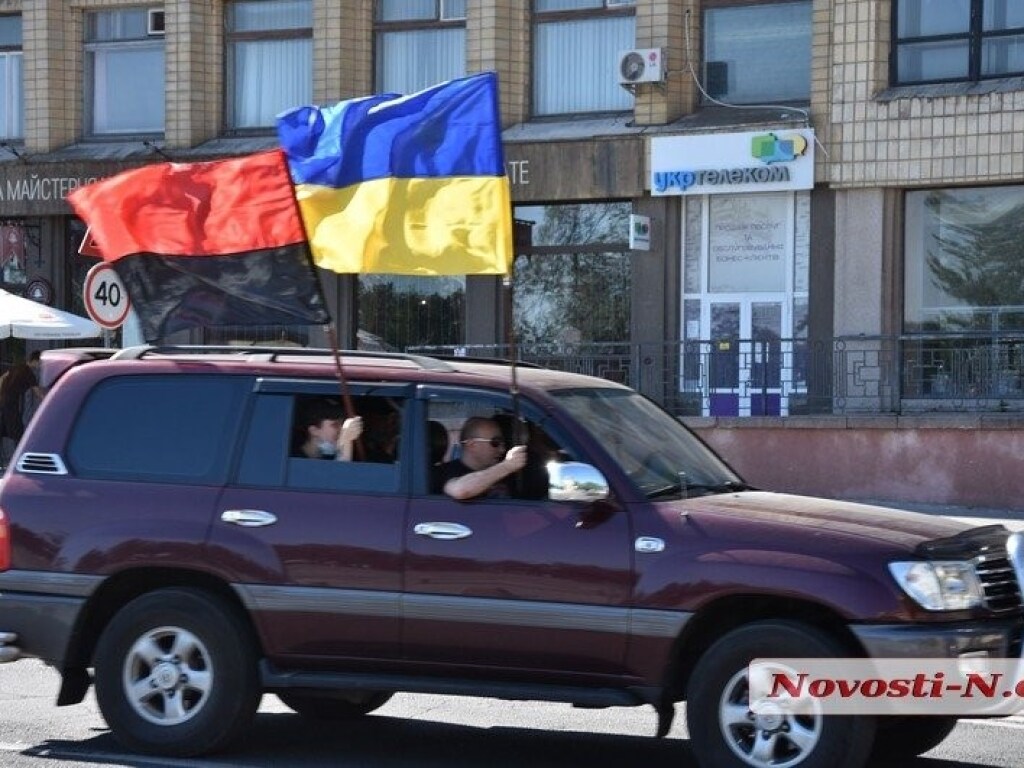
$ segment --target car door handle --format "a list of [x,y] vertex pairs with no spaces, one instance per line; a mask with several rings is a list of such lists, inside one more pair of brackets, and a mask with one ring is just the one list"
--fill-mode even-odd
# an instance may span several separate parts
[[472,530],[468,527],[459,523],[445,522],[428,522],[424,523],[420,523],[414,526],[414,533],[436,539],[445,540],[462,539],[472,535]]
[[275,515],[267,511],[251,509],[232,509],[221,512],[221,521],[244,527],[259,527],[271,525],[278,521]]

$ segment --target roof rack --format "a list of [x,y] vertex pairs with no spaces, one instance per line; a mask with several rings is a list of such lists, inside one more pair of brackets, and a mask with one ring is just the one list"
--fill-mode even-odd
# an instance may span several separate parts
[[[322,357],[333,358],[333,351],[325,348],[206,345],[140,345],[122,349],[111,357],[115,360],[139,360],[151,356],[219,354],[224,355],[234,355],[240,358],[263,362],[275,362],[284,357]],[[455,370],[448,364],[437,358],[417,354],[385,352],[374,352],[362,350],[339,350],[342,358],[362,358],[370,360],[396,360],[414,363],[424,370],[447,371]]]
[[[512,365],[513,361],[508,358],[453,355],[443,354],[445,355],[430,355],[432,359],[444,361],[465,362],[479,364],[490,364],[508,366]],[[535,369],[544,368],[544,366],[539,364],[520,360],[514,360],[515,367],[524,368],[531,368]]]

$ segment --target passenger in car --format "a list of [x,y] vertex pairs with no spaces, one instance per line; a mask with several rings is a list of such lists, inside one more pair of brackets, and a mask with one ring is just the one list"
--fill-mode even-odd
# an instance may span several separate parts
[[340,406],[330,401],[318,400],[300,406],[296,424],[297,444],[293,454],[300,457],[344,461],[353,460],[353,446],[363,432],[363,422],[360,416],[344,418],[344,413]]
[[361,398],[355,407],[364,417],[365,430],[362,439],[364,448],[362,456],[356,455],[357,460],[379,463],[394,463],[398,457],[401,415],[399,408],[389,399],[379,397]]
[[523,469],[527,460],[527,449],[525,445],[516,445],[506,451],[506,443],[499,424],[493,419],[481,417],[471,417],[464,424],[460,434],[461,455],[459,459],[447,462],[438,467],[433,478],[433,492],[444,493],[457,500],[467,500],[480,497],[508,497],[513,494],[506,478]]
[[432,468],[437,468],[443,463],[448,452],[449,444],[449,439],[448,430],[442,422],[435,420],[428,421],[428,439],[430,462]]

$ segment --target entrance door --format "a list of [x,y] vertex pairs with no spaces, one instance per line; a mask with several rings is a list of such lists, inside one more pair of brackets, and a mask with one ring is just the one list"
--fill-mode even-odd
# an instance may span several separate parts
[[788,414],[788,404],[785,395],[788,372],[784,365],[786,354],[783,341],[783,328],[788,327],[789,319],[786,315],[785,295],[760,294],[755,299],[749,295],[717,296],[706,303],[702,323],[709,331],[710,346],[707,369],[707,396],[703,414],[714,416],[775,416]]
[[[685,292],[684,313],[691,312],[693,322],[699,305],[700,322],[684,323],[684,338],[691,342],[698,330],[701,359],[702,413],[713,416],[788,416],[792,363],[793,309],[798,293],[807,290],[803,274],[806,268],[805,254],[808,206],[804,200],[799,206],[793,192],[713,195],[687,204]],[[797,220],[802,221],[797,238]]]

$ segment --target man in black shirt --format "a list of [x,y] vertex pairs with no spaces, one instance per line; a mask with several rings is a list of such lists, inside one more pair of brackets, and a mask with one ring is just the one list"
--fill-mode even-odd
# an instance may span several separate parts
[[500,427],[494,420],[481,417],[472,417],[465,422],[460,434],[461,458],[441,465],[434,475],[433,490],[437,493],[442,492],[457,500],[467,500],[483,496],[498,497],[512,495],[505,479],[524,468],[527,460],[527,446],[518,445],[506,450],[505,441]]

